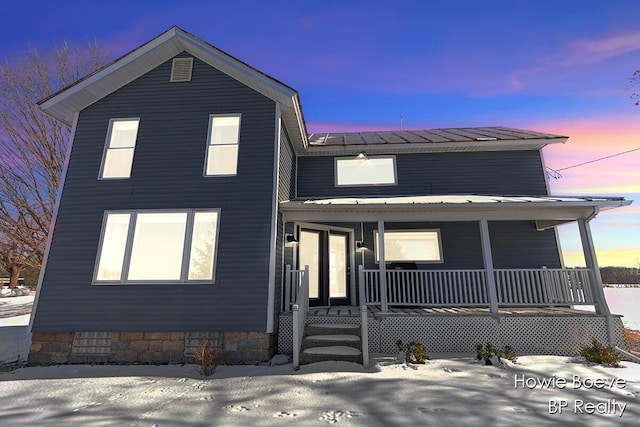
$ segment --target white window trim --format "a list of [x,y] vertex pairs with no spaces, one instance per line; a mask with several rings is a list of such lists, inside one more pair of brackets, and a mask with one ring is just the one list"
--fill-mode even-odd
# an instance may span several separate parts
[[[178,209],[148,210],[112,210],[104,211],[99,243],[94,266],[94,271],[92,281],[92,285],[154,285],[177,284],[215,284],[216,272],[221,209]],[[180,280],[127,280],[131,260],[131,256],[137,215],[141,213],[143,214],[164,213],[187,213],[187,219],[181,267],[181,276]],[[216,234],[213,249],[214,250],[212,280],[188,280],[188,272],[191,254],[190,247],[193,237],[193,233],[195,213],[201,212],[217,212]],[[120,280],[98,280],[97,278],[101,255],[106,231],[107,219],[109,214],[130,214],[130,216],[121,275]]]
[[[131,174],[133,166],[133,159],[131,169],[128,177],[103,177],[107,153],[111,149],[110,146],[111,137],[113,130],[113,126],[115,122],[124,121],[138,121],[138,128],[136,132],[136,137],[135,144],[133,148],[133,157],[135,157],[135,155],[137,144],[137,139],[139,130],[140,122],[140,117],[130,117],[128,118],[113,118],[109,120],[108,129],[104,146],[103,151],[102,160],[99,172],[98,180],[123,180],[130,179]],[[113,148],[116,150],[130,147]]]
[[[400,263],[405,262],[409,263],[432,264],[444,264],[442,240],[441,235],[440,229],[394,229],[388,230],[385,228],[384,234],[390,233],[415,232],[435,232],[437,236],[438,247],[439,253],[439,260],[392,260],[385,258],[385,262],[396,262]],[[375,229],[373,231],[374,253],[374,260],[376,264],[379,264],[377,245],[378,239],[377,235],[379,230]]]
[[[240,152],[239,148],[240,142],[240,137],[242,122],[242,113],[230,113],[228,114],[213,114],[209,115],[209,120],[207,138],[207,143],[205,149],[205,160],[203,170],[203,177],[222,177],[237,176],[237,172],[239,165],[239,156]],[[219,173],[213,174],[207,174],[207,169],[209,158],[209,149],[212,145],[219,146],[230,146],[234,145],[238,147],[237,158],[236,173],[228,174],[223,174]],[[211,144],[212,131],[213,123],[213,119],[219,117],[238,117],[239,119],[237,142],[234,144]]]
[[385,155],[381,156],[368,156],[369,159],[393,159],[393,171],[394,183],[377,183],[355,184],[338,184],[338,161],[343,160],[355,160],[355,157],[334,157],[334,183],[335,187],[355,187],[388,186],[393,186],[398,184],[397,168],[396,155]]

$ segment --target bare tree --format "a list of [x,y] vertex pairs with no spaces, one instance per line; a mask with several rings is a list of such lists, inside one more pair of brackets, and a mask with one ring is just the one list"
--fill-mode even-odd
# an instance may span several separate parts
[[108,61],[110,54],[108,50],[94,42],[84,47],[72,47],[65,42],[44,53],[32,47],[24,56],[5,60],[0,66],[0,262],[11,277],[10,287],[16,287],[21,270],[28,266],[39,268],[42,262],[45,247],[69,142],[69,128],[44,114],[37,108],[37,102],[99,68]]
[[640,90],[637,89],[640,87],[640,69],[634,71],[632,75],[629,79],[629,86],[633,91],[630,96],[633,101],[634,99],[636,107],[640,105]]

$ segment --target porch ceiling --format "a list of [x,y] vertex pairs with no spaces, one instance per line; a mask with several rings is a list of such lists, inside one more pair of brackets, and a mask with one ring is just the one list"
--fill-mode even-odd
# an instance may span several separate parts
[[474,221],[482,219],[491,220],[535,220],[552,226],[582,218],[588,218],[602,211],[628,205],[632,202],[623,198],[546,196],[440,195],[422,196],[334,198],[327,199],[295,200],[280,202],[280,208],[286,221],[375,221],[379,220],[392,221]]

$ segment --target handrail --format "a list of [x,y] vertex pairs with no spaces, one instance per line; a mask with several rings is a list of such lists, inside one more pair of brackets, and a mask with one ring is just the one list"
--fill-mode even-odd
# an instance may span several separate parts
[[290,264],[285,265],[284,286],[284,291],[282,297],[282,308],[283,312],[291,312],[293,305],[297,302],[298,293],[304,272],[304,270],[294,270]]
[[308,312],[309,296],[309,266],[305,265],[304,271],[300,285],[297,291],[297,295],[296,302],[293,306],[293,366],[295,370],[298,370],[300,366],[300,353],[307,313]]

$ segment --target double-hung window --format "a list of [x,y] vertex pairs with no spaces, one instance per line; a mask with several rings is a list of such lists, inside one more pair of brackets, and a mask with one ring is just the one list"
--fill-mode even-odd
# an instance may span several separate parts
[[228,115],[211,115],[209,121],[209,131],[208,135],[206,159],[204,172],[205,176],[237,175],[237,170],[239,147],[240,124],[241,114],[230,114]]
[[[436,229],[420,229],[418,230],[396,230],[384,232],[385,261],[398,262],[413,262],[436,263],[442,263],[443,261],[440,231]],[[379,262],[378,231],[374,231],[375,252],[376,262]]]
[[106,212],[95,274],[94,284],[177,283],[210,283],[214,281],[214,276],[219,218],[219,210],[182,210],[178,211],[144,211]]
[[114,119],[110,120],[107,136],[100,175],[101,179],[117,179],[130,177],[139,123],[139,118],[133,118],[131,119]]

